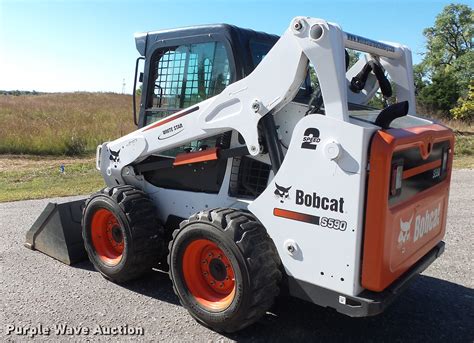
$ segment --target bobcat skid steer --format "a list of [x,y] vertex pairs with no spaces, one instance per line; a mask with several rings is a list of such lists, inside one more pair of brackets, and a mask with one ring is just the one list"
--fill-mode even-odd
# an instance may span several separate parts
[[[443,253],[454,141],[452,132],[444,126],[416,116],[411,51],[404,45],[375,41],[345,32],[337,25],[316,18],[296,17],[281,37],[225,25],[202,26],[137,34],[136,46],[141,56],[137,61],[136,80],[141,58],[144,62],[144,72],[138,77],[143,83],[137,131],[97,147],[97,166],[108,187],[85,200],[69,204],[51,205],[29,232],[29,247],[45,251],[49,245],[65,246],[66,262],[79,259],[82,252],[72,250],[83,244],[90,260],[98,271],[113,282],[126,282],[157,266],[168,270],[176,293],[182,304],[198,321],[219,331],[233,332],[258,320],[272,305],[280,291],[354,317],[369,316],[381,313],[411,280]],[[380,111],[367,104],[380,93],[393,102]],[[346,48],[360,51],[359,60],[350,67]],[[313,90],[309,68],[314,66],[318,88]]]

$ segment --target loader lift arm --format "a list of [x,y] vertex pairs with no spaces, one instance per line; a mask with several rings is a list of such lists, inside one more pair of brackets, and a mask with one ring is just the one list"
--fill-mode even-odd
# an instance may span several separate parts
[[[122,174],[126,166],[137,163],[152,155],[164,150],[176,147],[185,142],[222,133],[231,129],[238,131],[244,139],[249,153],[253,156],[260,154],[263,150],[257,127],[260,119],[268,114],[273,115],[293,99],[306,76],[309,62],[314,66],[319,81],[325,109],[325,115],[345,122],[349,121],[348,104],[348,82],[346,78],[345,57],[345,47],[357,49],[377,56],[398,87],[398,100],[414,105],[414,97],[410,50],[403,46],[378,42],[343,32],[338,25],[319,19],[304,17],[295,17],[290,26],[252,73],[243,79],[228,86],[219,94],[162,120],[149,125],[114,141],[99,146],[97,153],[98,165],[109,187],[124,183]],[[272,163],[278,167],[281,156],[274,145],[267,142]],[[271,129],[273,118],[269,117],[264,126]],[[271,87],[266,86],[270,79]]]

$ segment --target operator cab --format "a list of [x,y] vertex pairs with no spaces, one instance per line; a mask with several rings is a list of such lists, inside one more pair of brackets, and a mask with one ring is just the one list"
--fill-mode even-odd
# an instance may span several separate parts
[[[142,92],[137,127],[141,128],[216,95],[223,91],[228,85],[249,75],[261,61],[278,40],[279,36],[237,27],[226,24],[217,24],[180,28],[139,34],[135,36],[137,49],[144,60],[144,71],[140,79],[142,83]],[[158,171],[152,170],[143,173],[146,181],[157,187],[197,192],[218,193],[222,184],[227,164],[224,159],[200,163],[164,168]],[[228,191],[234,195],[256,197],[266,186],[270,170],[270,165],[244,157],[242,164],[233,169],[240,171],[234,177],[241,181],[232,183],[239,186],[240,192]],[[230,147],[233,134],[231,130],[225,133],[188,142],[183,145],[150,156],[140,163],[146,164],[152,162],[167,163],[180,154],[201,151],[212,148],[226,149]],[[258,185],[246,171],[255,169],[258,164]],[[245,183],[251,182],[257,190],[247,194]],[[312,92],[308,74],[305,93]],[[235,158],[232,163],[241,164],[240,159]]]
[[[187,27],[142,33],[135,36],[137,50],[145,61],[144,71],[139,80],[143,82],[139,118],[136,122],[139,128],[143,127],[218,94],[230,84],[248,76],[262,60],[280,37],[276,35],[241,28],[227,24],[216,24]],[[319,92],[315,92],[311,85],[310,73],[309,72],[293,101],[314,107],[317,113],[324,106]],[[374,123],[380,111],[373,107],[360,104],[354,97],[355,93],[349,92],[355,102],[349,100],[348,105],[352,116],[357,119]],[[349,56],[346,50],[346,67],[349,68]],[[370,76],[370,82],[375,83],[375,76]],[[386,88],[391,89],[390,83],[386,80]],[[366,80],[369,75],[364,69]],[[385,78],[383,70],[380,77]]]
[[228,85],[249,75],[277,41],[280,36],[263,33],[226,24],[215,24],[151,32],[136,35],[136,48],[145,59],[142,95],[138,124],[139,128],[168,116],[180,110],[218,94]]

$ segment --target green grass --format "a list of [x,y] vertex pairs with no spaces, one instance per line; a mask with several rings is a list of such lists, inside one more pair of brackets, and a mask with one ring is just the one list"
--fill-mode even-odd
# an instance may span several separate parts
[[461,135],[457,134],[455,138],[456,139],[455,144],[455,155],[459,157],[464,156],[473,156],[474,154],[474,133],[470,135]]
[[[20,156],[0,156],[0,202],[73,195],[90,194],[105,186],[101,175],[95,168],[95,160],[92,158],[74,159],[54,157]],[[65,173],[60,173],[60,166],[62,163],[65,167]]]
[[461,168],[466,169],[474,169],[474,133],[466,133],[462,134],[456,134],[455,141],[455,147],[454,168],[461,169]]
[[455,145],[454,168],[461,169],[474,169],[474,125],[470,124],[460,121],[447,121],[443,123],[451,128],[455,133]]
[[467,123],[462,121],[456,120],[448,120],[437,118],[438,122],[439,121],[453,130],[455,134],[455,138],[454,159],[453,165],[455,169],[474,169],[474,127],[473,123]]

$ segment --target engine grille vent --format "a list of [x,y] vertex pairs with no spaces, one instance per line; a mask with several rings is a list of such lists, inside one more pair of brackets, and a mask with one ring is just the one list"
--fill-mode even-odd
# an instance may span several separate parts
[[233,158],[232,170],[230,178],[229,193],[230,196],[248,198],[254,199],[260,195],[265,189],[267,187],[271,166],[256,160],[247,157]]

